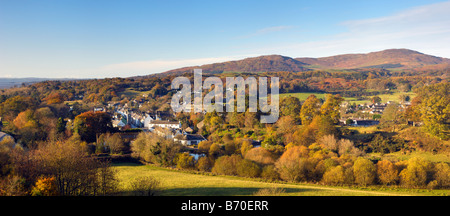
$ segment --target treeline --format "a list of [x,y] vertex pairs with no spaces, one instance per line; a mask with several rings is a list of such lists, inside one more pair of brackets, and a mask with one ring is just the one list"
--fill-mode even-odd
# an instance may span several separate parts
[[0,190],[0,196],[24,196],[28,195],[35,196],[83,196],[112,195],[117,193],[118,183],[115,172],[107,161],[98,160],[92,157],[87,157],[84,147],[80,143],[73,140],[48,142],[44,145],[41,145],[34,149],[25,150],[19,147],[14,146],[14,142],[6,143],[2,140],[0,143],[0,165],[1,169]]
[[254,148],[248,140],[242,139],[230,141],[225,145],[219,145],[210,141],[205,141],[199,144],[199,149],[206,155],[196,160],[187,152],[182,152],[182,147],[170,140],[165,140],[152,134],[142,133],[132,145],[132,149],[136,157],[140,157],[144,161],[164,166],[176,167],[180,169],[207,172],[219,175],[228,175],[252,178],[260,178],[270,181],[277,181],[318,183],[326,185],[358,185],[362,186],[377,185],[387,185],[392,186],[396,185],[407,188],[425,188],[434,189],[441,188],[446,189],[450,188],[450,166],[446,163],[434,163],[418,158],[413,158],[406,161],[400,161],[378,160],[374,161],[361,157],[361,152],[353,146],[351,142],[345,139],[337,140],[331,135],[325,136],[316,143],[308,147],[304,146],[288,145],[282,151],[260,147]]
[[[355,94],[367,90],[383,91],[387,89],[397,89],[400,91],[408,91],[412,88],[441,82],[448,78],[444,77],[448,70],[408,71],[404,70],[400,71],[391,71],[384,69],[354,69],[350,70],[319,70],[300,72],[275,72],[253,73],[241,73],[237,75],[245,77],[252,76],[257,77],[280,77],[280,93],[309,92],[327,92],[342,93],[347,92],[345,96],[364,96]],[[127,89],[133,89],[136,91],[149,91],[150,97],[155,98],[170,95],[171,93],[170,85],[175,75],[167,75],[163,76],[155,76],[136,78],[112,78],[83,80],[61,81],[45,81],[18,88],[4,89],[0,90],[0,103],[16,96],[29,97],[38,103],[57,104],[67,101],[81,101],[85,103],[105,104],[110,101],[132,100],[139,96],[124,95],[121,93]],[[220,77],[231,76],[227,73],[219,74],[208,74],[204,73],[205,77],[212,75]],[[182,74],[188,78],[192,78],[192,73]]]

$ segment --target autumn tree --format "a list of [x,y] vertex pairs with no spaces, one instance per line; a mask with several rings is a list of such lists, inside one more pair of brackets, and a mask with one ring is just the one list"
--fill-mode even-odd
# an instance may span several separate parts
[[355,180],[356,183],[365,186],[370,185],[374,183],[376,175],[376,167],[370,160],[359,157],[355,162],[353,167],[353,171]]
[[207,172],[211,171],[212,167],[213,167],[214,163],[211,158],[207,157],[200,157],[196,165],[197,165],[197,169],[201,171]]
[[54,177],[40,177],[36,182],[34,187],[32,188],[31,193],[32,196],[53,196],[57,195],[57,191],[56,182]]
[[391,162],[387,160],[384,160],[380,161],[376,164],[377,168],[377,174],[379,182],[385,185],[391,185],[396,184],[399,178],[398,175],[398,170],[396,166]]
[[294,133],[297,128],[296,121],[290,116],[282,116],[276,123],[276,131],[278,136],[282,138],[282,141],[286,144],[293,142],[294,142]]
[[450,83],[442,83],[438,84],[427,86],[423,88],[418,91],[418,96],[421,100],[417,107],[421,115],[421,118],[423,121],[425,129],[430,133],[442,139],[446,140],[450,138]]
[[267,165],[263,167],[261,171],[261,177],[267,180],[274,181],[279,179],[280,178],[279,174],[276,170],[276,169],[274,165]]
[[275,162],[275,156],[269,151],[264,148],[253,148],[249,150],[248,150],[244,158],[248,160],[252,161],[260,165],[267,165],[274,164]]
[[320,100],[314,95],[310,95],[305,101],[302,105],[301,109],[300,114],[301,123],[304,125],[309,125],[312,121],[315,116],[320,114]]
[[213,144],[212,141],[204,140],[206,141],[202,141],[198,144],[198,148],[201,152],[206,153],[208,152],[212,144]]
[[238,175],[244,177],[248,177],[252,178],[259,177],[261,170],[259,166],[255,163],[252,161],[246,159],[242,159],[237,165],[236,170]]
[[282,156],[279,158],[275,164],[275,166],[282,179],[288,181],[295,181],[306,180],[309,175],[310,169],[310,161],[307,159],[308,155],[308,149],[304,146],[295,146],[285,151]]
[[181,144],[176,143],[172,140],[166,139],[157,135],[153,133],[140,133],[137,137],[135,141],[131,144],[132,156],[143,159],[145,161],[164,166],[169,166],[174,164],[174,159],[181,150]]
[[328,185],[341,185],[345,183],[345,177],[344,168],[341,166],[335,166],[326,171],[323,176],[322,181],[324,183]]
[[326,135],[338,134],[337,133],[337,131],[331,119],[325,116],[319,115],[318,115],[314,117],[312,122],[306,127],[308,127],[314,132],[315,140],[317,140]]
[[64,97],[61,93],[57,92],[54,92],[50,93],[46,98],[42,99],[48,103],[46,104],[58,104],[64,102]]
[[431,163],[423,159],[417,158],[412,158],[407,161],[407,167],[400,172],[400,183],[404,186],[412,188],[423,187],[427,184],[430,179],[430,173],[432,170]]
[[122,152],[125,148],[125,146],[124,142],[118,133],[113,134],[107,133],[103,134],[101,134],[98,139],[96,145],[99,150],[100,153],[104,152],[108,152],[112,154],[118,154]]
[[244,140],[242,143],[241,147],[240,151],[241,149],[241,155],[245,157],[245,156],[249,150],[251,150],[253,147],[252,143],[250,143],[252,142],[248,140]]
[[86,157],[85,153],[79,145],[67,142],[57,142],[50,142],[43,146],[40,146],[33,154],[32,161],[37,164],[34,168],[39,175],[54,177],[58,194],[63,196],[84,195],[106,195],[113,191],[108,188],[115,188],[116,180],[109,164],[102,162],[90,157]]
[[10,121],[14,120],[19,113],[24,111],[28,109],[31,110],[35,108],[36,106],[36,102],[30,97],[24,97],[19,95],[11,98],[9,98],[0,104],[0,116],[4,116],[4,120]]
[[436,164],[434,168],[435,171],[433,176],[435,181],[436,181],[436,186],[440,188],[450,188],[450,166],[446,163],[443,162]]
[[374,104],[381,103],[382,99],[378,96],[373,96],[371,99],[372,104]]
[[292,97],[287,97],[282,99],[280,102],[280,111],[281,117],[286,116],[290,116],[295,123],[299,123],[300,122],[300,118],[301,104],[300,100],[296,97],[294,97],[290,96]]
[[108,132],[112,130],[112,124],[110,115],[105,112],[97,112],[89,111],[76,116],[74,123],[74,132],[79,134],[82,140],[89,142],[95,142],[98,135]]
[[229,156],[225,155],[220,157],[215,161],[214,166],[211,171],[216,174],[229,175],[236,175],[238,174],[237,170],[238,164],[243,160],[241,156],[237,155],[233,155]]
[[333,124],[338,124],[340,119],[340,105],[343,100],[344,102],[344,99],[339,95],[337,95],[327,94],[326,99],[323,105],[321,106],[320,111],[322,115],[331,120]]
[[195,161],[193,156],[189,155],[188,151],[183,153],[181,153],[177,154],[176,160],[177,168],[182,169],[191,169],[195,167]]
[[401,116],[399,110],[399,106],[398,104],[393,102],[393,103],[388,104],[383,112],[383,114],[381,118],[380,124],[385,127],[390,127],[392,128],[392,132],[395,132],[395,129],[398,124],[400,124]]

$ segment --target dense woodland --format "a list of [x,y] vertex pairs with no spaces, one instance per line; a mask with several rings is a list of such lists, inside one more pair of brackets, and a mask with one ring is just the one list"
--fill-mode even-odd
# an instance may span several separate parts
[[[287,97],[280,101],[281,116],[275,124],[260,124],[259,119],[260,112],[230,113],[180,113],[172,118],[182,122],[183,128],[190,127],[208,139],[196,146],[205,156],[195,160],[184,146],[150,133],[141,132],[133,142],[121,138],[118,134],[125,132],[111,126],[111,115],[107,112],[92,112],[93,108],[115,102],[122,104],[142,112],[171,111],[168,103],[175,91],[169,88],[175,75],[134,78],[121,78],[67,81],[47,81],[20,87],[0,90],[0,115],[2,119],[2,131],[14,137],[3,139],[0,143],[0,195],[117,195],[117,184],[111,164],[97,157],[102,154],[127,155],[131,152],[131,156],[144,162],[187,170],[211,173],[219,175],[234,175],[271,181],[306,182],[330,185],[385,185],[412,188],[450,188],[450,168],[447,162],[432,162],[419,158],[404,160],[386,160],[369,155],[373,153],[385,154],[398,152],[405,154],[416,151],[429,152],[433,154],[449,154],[450,124],[450,97],[449,70],[421,70],[354,69],[350,70],[320,70],[301,72],[238,73],[244,77],[280,77],[280,93],[311,92],[329,93],[324,100],[311,95],[304,102],[294,97]],[[341,113],[340,106],[344,97],[369,98],[392,91],[416,93],[408,108],[402,109],[395,103],[388,105],[375,132],[365,133],[339,124]],[[225,77],[238,75],[235,73],[204,74],[204,78],[211,76]],[[420,127],[408,125],[408,121],[423,123]],[[261,142],[261,148],[253,147],[252,140]],[[192,80],[193,74],[183,74]],[[204,126],[198,128],[200,121]]]

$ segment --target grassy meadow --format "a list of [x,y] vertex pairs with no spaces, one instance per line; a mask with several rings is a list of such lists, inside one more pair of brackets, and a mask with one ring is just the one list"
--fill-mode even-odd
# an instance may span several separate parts
[[450,195],[450,190],[431,190],[422,189],[418,190],[394,188],[368,187],[369,188],[344,187],[334,187],[310,184],[288,183],[272,183],[260,181],[253,179],[230,176],[217,176],[205,174],[199,174],[175,170],[148,165],[143,165],[127,163],[118,163],[113,165],[117,172],[118,179],[120,182],[120,189],[123,195],[131,195],[130,190],[130,185],[134,178],[148,176],[152,176],[158,179],[162,184],[163,189],[160,195],[165,196],[251,196],[259,190],[265,188],[280,188],[285,189],[281,196],[401,196],[446,195]]
[[[315,95],[317,98],[326,100],[325,99],[327,93],[319,93],[303,92],[301,93],[286,93],[280,94],[280,98],[288,97],[291,96],[299,98],[300,102],[305,100],[311,95]],[[382,102],[384,103],[388,101],[400,102],[400,95],[407,95],[411,97],[412,99],[415,95],[415,93],[411,92],[404,93],[402,92],[393,92],[395,93],[387,94],[382,94],[376,95],[381,98]],[[370,100],[371,96],[367,96],[369,97],[366,97],[362,100],[358,100],[357,98],[353,97],[344,97],[344,100],[351,103],[362,104],[366,103],[368,104],[372,102]]]

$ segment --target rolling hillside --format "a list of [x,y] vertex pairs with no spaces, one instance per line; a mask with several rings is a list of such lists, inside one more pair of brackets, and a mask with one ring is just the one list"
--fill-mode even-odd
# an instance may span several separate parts
[[270,55],[248,58],[242,60],[232,61],[196,66],[191,66],[175,69],[157,74],[147,75],[150,76],[180,75],[192,71],[197,68],[202,68],[204,73],[242,72],[275,72],[280,71],[299,72],[310,71],[316,69],[346,69],[369,68],[400,69],[439,69],[450,68],[450,59],[424,54],[413,50],[405,49],[390,49],[366,54],[346,54],[327,57],[315,58],[310,58],[304,57],[298,58],[294,58],[278,55]]
[[365,54],[349,54],[318,58],[295,58],[297,60],[317,68],[338,69],[372,68],[394,68],[409,69],[427,66],[430,65],[446,65],[450,64],[450,59],[442,58],[424,54],[416,51],[405,49],[391,49],[387,50]]
[[212,73],[235,72],[266,72],[287,71],[298,72],[311,70],[305,67],[307,64],[304,63],[289,57],[278,55],[266,55],[268,56],[263,56],[248,58],[241,60],[210,64],[200,66],[186,67],[168,71],[163,73],[167,75],[170,74],[182,74],[188,72],[192,72],[194,68],[200,68],[206,73]]

